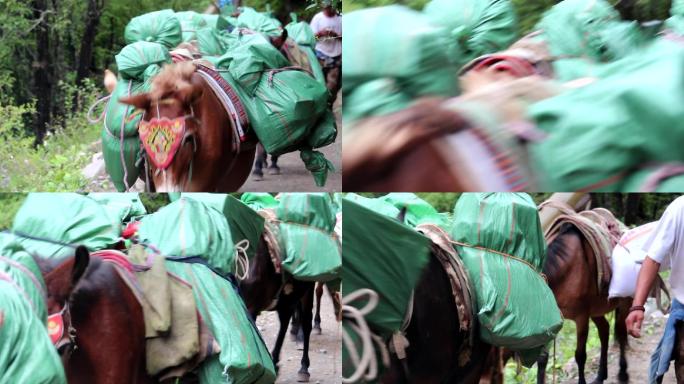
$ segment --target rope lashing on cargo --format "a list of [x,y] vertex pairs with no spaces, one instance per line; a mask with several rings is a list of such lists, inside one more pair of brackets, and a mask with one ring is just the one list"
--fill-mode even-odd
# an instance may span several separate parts
[[406,357],[406,349],[410,344],[409,340],[405,337],[405,332],[409,325],[412,317],[415,291],[412,289],[406,312],[400,330],[394,332],[391,337],[389,344],[389,350],[396,355],[402,364],[406,377],[409,377],[409,372]]
[[530,268],[536,273],[540,275],[544,280],[548,282],[546,275],[544,273],[540,272],[531,264],[527,261],[523,259],[513,255],[495,250],[488,248],[474,245],[454,240],[450,240],[451,243],[457,245],[461,246],[480,250],[492,253],[497,254],[504,257],[513,259],[522,263],[526,265]]
[[111,98],[111,94],[100,98],[93,103],[88,110],[87,115],[86,114],[87,119],[90,124],[96,124],[103,120],[106,116],[107,107],[105,104],[105,108],[102,112],[97,118],[93,118],[92,115],[93,111],[102,103],[106,101],[108,102]]
[[242,280],[246,279],[249,275],[249,268],[250,264],[249,259],[246,252],[249,248],[249,239],[243,239],[234,246],[236,251],[235,264],[235,275],[238,280]]
[[[342,303],[342,315],[343,319],[360,339],[362,348],[361,353],[356,349],[354,341],[347,331],[343,329],[342,337],[344,345],[347,350],[355,371],[350,376],[342,378],[342,383],[354,383],[361,380],[368,381],[374,380],[378,374],[378,364],[376,352],[376,347],[378,348],[384,365],[389,367],[390,361],[389,354],[381,337],[373,333],[370,329],[366,321],[365,316],[373,311],[379,302],[379,295],[371,289],[363,288],[343,296]],[[366,304],[360,309],[351,305],[351,303],[362,299],[367,299]]]
[[[43,300],[47,303],[47,292],[34,274],[26,267],[22,264],[10,259],[0,256],[0,261],[4,262],[21,271],[31,280],[33,284],[40,293]],[[0,271],[0,280],[4,280],[17,289],[31,306],[34,311],[38,308],[36,303],[31,300],[30,295],[21,287],[15,281],[9,274]]]

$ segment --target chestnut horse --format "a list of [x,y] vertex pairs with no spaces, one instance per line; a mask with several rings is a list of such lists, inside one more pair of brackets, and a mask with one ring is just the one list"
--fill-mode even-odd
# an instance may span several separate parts
[[303,333],[303,354],[297,380],[301,382],[308,382],[310,377],[308,370],[310,365],[309,352],[309,343],[312,326],[313,297],[314,283],[301,281],[292,278],[288,280],[278,271],[269,251],[269,247],[263,235],[259,242],[256,253],[250,264],[248,277],[240,282],[240,293],[252,318],[256,320],[257,316],[263,311],[273,307],[273,302],[278,315],[280,326],[275,345],[272,351],[272,358],[277,371],[281,350],[290,321],[297,311]]
[[149,152],[146,158],[148,168],[146,179],[152,190],[159,192],[184,191],[207,192],[228,192],[238,190],[249,176],[255,154],[256,139],[250,135],[244,136],[248,139],[242,143],[236,132],[239,117],[233,118],[232,113],[227,112],[206,79],[207,68],[190,62],[182,62],[166,66],[153,80],[151,92],[120,99],[119,102],[134,106],[143,113],[143,120],[165,119],[184,122],[184,130],[177,152],[165,169],[158,168],[150,158]]
[[[615,336],[620,348],[618,380],[626,383],[629,379],[625,349],[627,345],[627,332],[625,321],[632,300],[628,298],[618,298],[609,300],[607,290],[600,291],[597,282],[598,269],[593,249],[583,235],[574,225],[567,223],[561,227],[556,238],[548,245],[547,256],[543,269],[564,318],[573,320],[576,325],[577,343],[575,353],[575,359],[578,367],[580,384],[585,384],[586,345],[589,329],[589,318],[596,325],[601,343],[601,349],[598,374],[593,383],[602,383],[608,378],[608,353],[610,325],[604,316],[615,309]],[[548,353],[544,353],[538,360],[538,383],[544,383]]]
[[48,295],[47,307],[49,314],[63,313],[65,334],[57,343],[59,353],[64,364],[68,382],[89,384],[150,383],[155,382],[145,374],[145,331],[142,308],[135,297],[112,264],[95,257],[91,258],[86,247],[76,247],[75,256],[56,262],[36,258],[46,284]]

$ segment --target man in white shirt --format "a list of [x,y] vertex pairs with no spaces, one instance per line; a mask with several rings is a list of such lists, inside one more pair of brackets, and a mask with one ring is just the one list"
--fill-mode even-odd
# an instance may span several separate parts
[[321,63],[326,79],[327,88],[331,91],[333,99],[335,98],[340,86],[341,69],[342,61],[342,18],[333,7],[331,0],[322,0],[321,4],[323,10],[314,16],[310,24],[313,31],[318,41],[315,48],[316,55]]
[[645,243],[643,248],[647,255],[642,265],[637,281],[637,287],[630,312],[626,320],[627,329],[632,336],[639,338],[644,315],[644,304],[656,278],[657,273],[662,269],[671,269],[670,283],[673,296],[671,312],[661,340],[651,359],[650,376],[650,382],[660,382],[669,365],[671,359],[675,359],[675,372],[678,382],[684,382],[684,305],[684,239],[684,196],[680,196],[671,203],[663,214],[656,228]]

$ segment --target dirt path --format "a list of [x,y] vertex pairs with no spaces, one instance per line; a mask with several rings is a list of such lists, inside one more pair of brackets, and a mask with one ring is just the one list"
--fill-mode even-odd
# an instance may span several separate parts
[[[309,370],[311,383],[332,384],[341,384],[341,325],[335,320],[332,302],[327,292],[325,292],[321,301],[322,335],[317,335],[315,331],[311,334],[309,355],[310,359],[310,366]],[[297,373],[300,367],[302,351],[297,350],[296,343],[290,339],[289,330],[282,349],[279,376],[276,383],[281,384],[297,384]],[[269,349],[273,348],[279,327],[279,321],[275,312],[264,312],[257,320],[257,325]]]
[[[313,178],[299,158],[299,151],[280,156],[279,163],[281,170],[281,175],[269,175],[266,171],[263,180],[256,181],[250,176],[239,191],[244,192],[308,192],[312,191],[331,192],[342,192],[342,173],[341,158],[342,154],[341,119],[341,97],[339,97],[333,108],[335,113],[340,134],[335,143],[319,150],[333,163],[336,171],[328,175],[325,187],[320,188],[315,185]],[[83,175],[90,181],[86,188],[87,192],[116,192],[115,188],[107,175],[101,150],[101,143],[97,142],[92,145],[93,156],[91,162],[82,171]],[[138,180],[131,190],[133,192],[144,192],[145,188],[143,181]]]
[[[651,355],[660,340],[667,319],[661,312],[650,309],[647,314],[643,327],[642,337],[637,339],[630,336],[627,358],[628,364],[628,372],[630,376],[630,383],[648,383],[648,375]],[[619,384],[617,377],[619,369],[619,347],[612,342],[613,337],[611,328],[611,345],[609,349],[608,378],[603,384]],[[598,367],[600,350],[593,350],[588,352],[588,360],[586,369],[588,381],[594,380]],[[563,381],[564,384],[573,384],[577,382],[577,368],[573,358],[563,367],[572,377]],[[666,374],[663,381],[664,384],[676,384],[673,365],[670,365],[670,369]]]

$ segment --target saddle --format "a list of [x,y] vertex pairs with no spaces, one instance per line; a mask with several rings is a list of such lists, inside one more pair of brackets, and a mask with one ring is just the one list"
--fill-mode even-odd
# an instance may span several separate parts
[[626,229],[625,225],[615,218],[611,212],[603,208],[583,211],[578,213],[568,205],[559,201],[549,200],[539,205],[539,210],[547,206],[555,208],[561,212],[551,223],[544,233],[547,245],[553,242],[558,236],[562,227],[568,223],[578,229],[590,246],[594,254],[597,270],[597,285],[599,294],[607,293],[612,274],[611,265],[612,250],[616,246]]
[[415,228],[431,240],[432,253],[435,255],[442,265],[449,279],[459,319],[460,330],[464,337],[465,342],[461,345],[458,354],[458,366],[464,366],[470,359],[475,338],[478,337],[475,333],[475,323],[474,303],[476,299],[466,270],[462,261],[453,247],[449,235],[435,224],[425,224],[420,224]]

